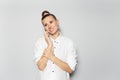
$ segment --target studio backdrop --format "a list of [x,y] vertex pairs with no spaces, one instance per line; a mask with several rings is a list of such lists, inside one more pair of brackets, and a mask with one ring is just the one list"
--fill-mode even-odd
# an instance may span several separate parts
[[3,0],[1,1],[0,2],[0,80],[39,80],[39,76],[37,67],[34,62],[33,57],[34,59],[34,52],[35,44],[38,38],[42,35],[43,35],[43,27],[41,23],[41,13],[43,10],[47,10],[56,15],[56,16],[59,20],[60,24],[60,28],[62,32],[65,36],[67,36],[73,40],[77,46],[78,62],[76,69],[76,71],[71,76],[71,80],[120,80],[120,1],[118,0]]

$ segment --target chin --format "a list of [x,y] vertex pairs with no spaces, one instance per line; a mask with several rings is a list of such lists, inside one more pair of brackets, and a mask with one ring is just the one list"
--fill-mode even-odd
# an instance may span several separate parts
[[49,34],[54,35],[56,33],[51,33]]

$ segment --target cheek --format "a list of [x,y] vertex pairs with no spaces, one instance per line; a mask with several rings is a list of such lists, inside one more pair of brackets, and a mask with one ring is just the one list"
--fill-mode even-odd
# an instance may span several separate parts
[[56,22],[54,25],[57,29],[58,25]]
[[56,26],[55,29],[55,31],[58,30],[58,26]]

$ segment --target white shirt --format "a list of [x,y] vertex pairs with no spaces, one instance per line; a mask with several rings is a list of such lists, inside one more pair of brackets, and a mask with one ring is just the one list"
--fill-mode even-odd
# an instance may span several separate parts
[[[54,52],[55,56],[63,61],[68,63],[68,64],[72,70],[75,70],[75,67],[77,63],[77,61],[76,56],[77,58],[75,47],[73,43],[70,39],[65,37],[60,34],[58,38],[57,36],[57,40],[56,38],[55,40],[51,38],[51,39],[53,43],[54,48]],[[48,60],[47,65],[43,71],[40,71],[39,69],[40,76],[40,80],[70,80],[70,78],[69,73],[63,70],[50,60]],[[44,38],[45,37],[40,37],[42,38],[39,38],[35,46],[35,55],[34,59],[35,57],[35,61],[37,64],[37,62],[41,57],[45,48],[47,47],[47,44]]]

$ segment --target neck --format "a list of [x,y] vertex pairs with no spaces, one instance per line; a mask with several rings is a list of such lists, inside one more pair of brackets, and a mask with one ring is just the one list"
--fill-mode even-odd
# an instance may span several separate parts
[[52,38],[55,39],[60,35],[60,31],[55,32],[57,33],[51,35]]

